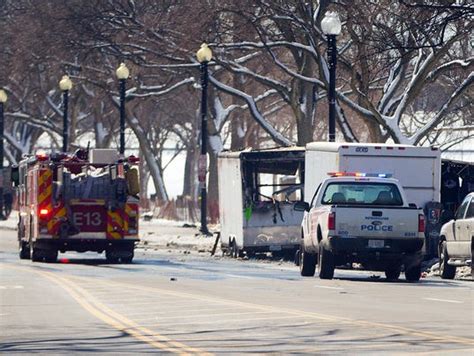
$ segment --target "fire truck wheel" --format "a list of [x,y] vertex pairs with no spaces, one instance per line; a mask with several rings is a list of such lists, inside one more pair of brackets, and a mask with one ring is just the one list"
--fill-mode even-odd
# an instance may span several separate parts
[[301,276],[306,277],[313,277],[315,273],[316,264],[317,260],[317,255],[313,253],[306,251],[303,245],[303,243],[300,248],[300,252],[299,257],[300,259],[299,264],[300,272]]
[[45,250],[45,258],[44,256],[45,262],[51,263],[53,263],[57,262],[58,254],[58,250],[56,249]]
[[19,255],[20,259],[30,259],[30,248],[29,244],[25,241],[19,241]]
[[111,249],[107,249],[105,253],[107,262],[113,264],[117,263],[119,262],[119,258],[115,252],[115,250]]
[[132,253],[132,254],[126,257],[122,257],[121,260],[121,262],[125,264],[129,264],[133,262],[132,261],[134,257],[133,252]]
[[34,247],[33,244],[30,244],[30,250],[31,260],[34,262],[39,262],[43,261],[43,257],[42,250],[39,249]]

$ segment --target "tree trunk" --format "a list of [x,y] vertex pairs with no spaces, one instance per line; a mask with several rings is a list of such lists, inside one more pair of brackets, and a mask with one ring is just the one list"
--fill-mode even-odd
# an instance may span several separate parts
[[[315,117],[314,119],[316,104],[315,89],[314,84],[297,79],[293,79],[291,97],[291,107],[296,118],[297,134],[297,146],[304,146],[309,142],[313,141],[313,136],[315,125]],[[302,75],[309,77],[314,76],[315,64],[308,54],[304,54],[301,59],[302,63],[301,68]]]
[[184,178],[182,196],[190,196],[193,200],[197,197],[195,196],[196,190],[195,184],[196,180],[196,149],[195,151],[196,145],[193,141],[188,147],[186,151]]
[[152,147],[150,147],[149,140],[147,139],[146,132],[135,117],[130,117],[128,114],[127,118],[129,124],[136,136],[140,146],[140,150],[144,157],[154,184],[157,196],[157,198],[163,201],[167,201],[169,200],[168,196],[164,182],[162,173],[162,169],[154,154]]

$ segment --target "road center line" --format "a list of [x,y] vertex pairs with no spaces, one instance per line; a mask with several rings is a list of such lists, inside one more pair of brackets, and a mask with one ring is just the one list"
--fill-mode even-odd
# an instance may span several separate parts
[[257,279],[254,277],[246,276],[234,274],[224,273],[223,275],[230,277],[245,279]]
[[318,285],[314,285],[314,288],[330,289],[338,290],[342,290],[345,288],[339,287],[324,286]]
[[443,299],[433,298],[422,298],[425,300],[434,301],[450,303],[463,304],[464,302],[456,300]]

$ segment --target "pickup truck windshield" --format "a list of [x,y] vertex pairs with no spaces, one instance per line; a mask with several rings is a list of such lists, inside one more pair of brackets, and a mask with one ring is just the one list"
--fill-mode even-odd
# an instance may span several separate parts
[[397,186],[391,183],[355,182],[335,182],[327,185],[322,200],[322,204],[342,204],[349,205],[390,206],[402,206],[403,202]]

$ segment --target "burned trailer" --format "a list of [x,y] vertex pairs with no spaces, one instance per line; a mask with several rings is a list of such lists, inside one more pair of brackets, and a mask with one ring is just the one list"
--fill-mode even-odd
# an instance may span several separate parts
[[304,162],[305,149],[301,147],[282,148],[261,150],[247,150],[236,152],[224,152],[219,155],[218,162],[219,188],[219,202],[221,230],[221,242],[222,250],[234,257],[246,255],[252,255],[259,252],[271,252],[276,255],[293,256],[299,247],[301,236],[301,223],[304,213],[293,209],[295,202],[304,200],[303,194]]

